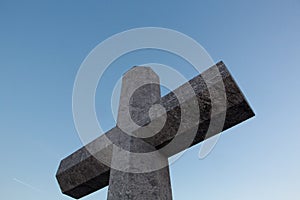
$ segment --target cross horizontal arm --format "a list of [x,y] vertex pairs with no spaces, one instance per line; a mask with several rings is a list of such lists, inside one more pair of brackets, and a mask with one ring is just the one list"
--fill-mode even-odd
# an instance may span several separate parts
[[[190,84],[195,92],[200,111],[199,123],[196,128],[197,132],[189,146],[197,144],[208,138],[213,136],[246,120],[254,116],[254,113],[247,102],[244,96],[227,69],[223,62],[219,62],[214,66],[192,79],[187,83],[181,86],[163,97],[158,103],[162,105],[166,110],[167,116],[167,120],[162,130],[157,134],[152,137],[143,140],[159,149],[168,145],[170,141],[175,140],[180,141],[185,139],[186,135],[189,135],[191,130],[196,127],[191,127],[179,134],[177,132],[180,122],[180,104],[175,95],[176,92],[183,92],[186,84]],[[84,147],[80,149],[61,161],[56,177],[63,193],[77,199],[87,195],[108,185],[110,169],[109,164],[112,154],[112,145],[107,142],[108,138],[117,145],[118,140],[113,139],[118,135],[120,136],[124,133],[117,127],[114,127],[106,133],[93,141]],[[212,113],[211,91],[209,87],[214,87],[220,83],[221,80],[224,85],[226,97],[226,107],[219,107]],[[217,129],[209,129],[209,125],[212,120],[216,119],[222,115],[226,116],[224,124],[221,130]],[[171,156],[187,148],[186,146],[177,145],[177,148],[165,148],[162,152],[168,156]],[[216,68],[219,72],[217,76],[213,72]],[[107,163],[100,162],[104,156]],[[186,104],[192,99],[184,99]],[[203,77],[206,77],[204,82]]]

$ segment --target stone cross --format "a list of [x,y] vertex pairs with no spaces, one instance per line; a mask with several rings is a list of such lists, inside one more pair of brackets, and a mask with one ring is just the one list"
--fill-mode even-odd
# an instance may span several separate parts
[[[220,62],[163,97],[160,97],[159,77],[149,67],[135,67],[123,75],[117,123],[118,125],[61,161],[56,177],[63,193],[74,198],[78,199],[109,185],[108,200],[130,199],[171,200],[172,196],[169,169],[168,158],[178,153],[244,121],[254,116],[254,113],[231,75],[223,62]],[[221,123],[221,128],[210,125],[214,122]],[[222,100],[225,96],[225,105],[222,105]]]

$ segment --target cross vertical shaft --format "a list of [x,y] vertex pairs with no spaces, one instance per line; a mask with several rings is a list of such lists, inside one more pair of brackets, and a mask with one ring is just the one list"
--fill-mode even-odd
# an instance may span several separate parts
[[[168,158],[163,155],[156,156],[146,162],[156,165],[163,163],[166,167],[153,171],[146,171],[147,166],[143,165],[143,161],[133,155],[136,153],[146,153],[156,151],[155,147],[143,141],[139,136],[134,134],[136,129],[140,126],[151,123],[149,115],[150,111],[153,106],[161,97],[159,81],[159,77],[151,68],[145,67],[134,67],[123,76],[122,83],[117,124],[119,128],[118,134],[114,134],[110,139],[118,148],[114,147],[112,155],[112,166],[110,173],[108,196],[108,200],[130,200],[172,200],[172,195],[171,186],[168,163]],[[153,133],[143,132],[141,137],[150,137]],[[125,157],[120,152],[120,148],[129,152]],[[119,166],[121,169],[114,169],[113,166]]]

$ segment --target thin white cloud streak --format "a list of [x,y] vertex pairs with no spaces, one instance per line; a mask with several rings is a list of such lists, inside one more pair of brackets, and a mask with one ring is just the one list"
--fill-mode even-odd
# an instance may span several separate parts
[[33,190],[40,192],[42,192],[42,190],[38,189],[38,188],[31,185],[27,183],[25,183],[25,182],[20,180],[16,178],[13,178],[14,181],[27,187]]

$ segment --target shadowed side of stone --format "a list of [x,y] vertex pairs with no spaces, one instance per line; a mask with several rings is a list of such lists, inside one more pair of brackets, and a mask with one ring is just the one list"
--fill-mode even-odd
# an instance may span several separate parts
[[[108,185],[109,179],[110,168],[108,167],[109,159],[111,159],[112,149],[112,145],[107,146],[103,144],[104,137],[102,135],[87,146],[93,146],[101,148],[101,150],[96,148],[94,152],[99,152],[102,156],[97,158],[97,154],[92,155],[90,151],[93,147],[83,147],[77,151],[61,161],[56,176],[62,192],[63,193],[73,198],[78,199]],[[107,132],[107,135],[114,135],[118,130],[116,127]],[[107,160],[103,159],[106,155]]]
[[[189,147],[197,144],[246,120],[254,116],[255,115],[242,92],[227,69],[223,62],[219,62],[219,63],[192,79],[187,83],[192,87],[195,92],[199,107],[200,112],[199,119],[199,123],[196,124],[190,123],[191,125],[183,129],[183,131],[178,131],[181,121],[182,106],[188,107],[194,99],[187,99],[184,103],[180,104],[175,94],[176,90],[181,91],[184,85],[176,89],[175,92],[172,92],[161,98],[159,103],[165,107],[167,111],[167,120],[163,129],[153,137],[144,139],[148,143],[156,146],[158,150],[167,145],[172,141],[173,145],[165,147],[162,151],[166,156],[171,156]],[[213,114],[212,111],[211,91],[219,92],[221,93],[225,88],[226,102],[225,108],[218,100],[215,100],[214,104],[216,108]],[[217,127],[210,126],[211,121],[216,121],[221,125],[221,129]],[[191,115],[195,112],[190,108],[187,112]],[[186,141],[190,138],[190,134],[194,136],[191,141]],[[223,87],[219,88],[222,81]],[[223,120],[220,116],[224,116]],[[160,120],[158,117],[156,120]],[[205,76],[206,80],[203,77]]]

